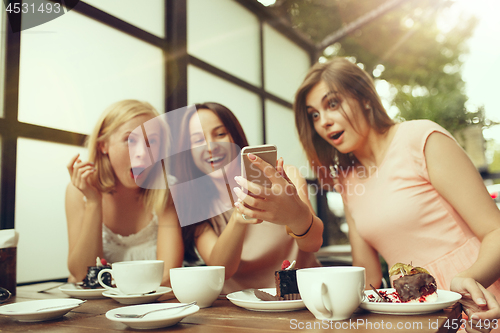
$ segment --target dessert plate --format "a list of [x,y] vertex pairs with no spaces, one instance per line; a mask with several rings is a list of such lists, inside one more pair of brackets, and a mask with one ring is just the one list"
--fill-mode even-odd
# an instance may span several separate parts
[[63,299],[49,299],[29,301],[16,303],[0,306],[0,314],[9,316],[18,321],[33,322],[49,320],[61,317],[74,308],[75,308],[86,301],[65,298]]
[[[265,301],[261,300],[254,295],[253,288],[244,290],[228,294],[226,297],[234,304],[249,310],[258,311],[280,312],[285,311],[292,311],[305,308],[304,300],[295,300],[273,301]],[[276,295],[276,288],[264,288],[259,290],[266,292],[272,295]]]
[[172,310],[160,311],[149,314],[142,318],[119,318],[115,317],[115,314],[141,314],[153,310],[177,306],[185,303],[155,303],[153,304],[146,304],[122,307],[111,310],[106,313],[106,317],[110,320],[120,322],[134,329],[156,329],[171,326],[176,324],[184,318],[195,313],[200,309],[196,304],[187,308],[183,308]]
[[90,299],[103,298],[105,297],[101,294],[106,290],[103,288],[89,289],[83,288],[80,286],[73,284],[66,284],[60,287],[59,286],[59,290],[68,295],[72,297],[83,299]]
[[101,294],[106,297],[109,297],[122,304],[132,305],[133,304],[139,304],[150,303],[156,301],[159,297],[173,290],[168,287],[159,287],[157,291],[153,293],[144,294],[136,295],[132,295],[118,294],[112,291],[105,291]]
[[[399,315],[413,315],[430,313],[439,311],[454,304],[456,302],[461,299],[461,295],[455,292],[443,290],[437,290],[438,298],[436,302],[432,303],[398,303],[376,302],[369,302],[366,296],[360,305],[361,308],[375,313]],[[365,290],[365,296],[372,295],[378,298],[373,290]],[[387,289],[379,289],[390,293],[396,290],[392,288]]]

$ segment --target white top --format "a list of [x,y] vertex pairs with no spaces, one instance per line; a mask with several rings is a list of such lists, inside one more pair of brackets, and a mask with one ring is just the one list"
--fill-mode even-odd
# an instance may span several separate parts
[[[102,224],[103,251],[104,257],[108,263],[137,260],[156,260],[158,225],[158,217],[154,211],[152,211],[153,216],[149,224],[138,232],[127,236],[116,234],[105,225]],[[87,199],[84,195],[83,199],[86,204]],[[176,181],[175,177],[171,176],[172,180]]]
[[103,240],[103,246],[104,258],[110,263],[135,260],[152,260],[156,259],[158,224],[158,218],[155,212],[153,213],[153,217],[149,224],[138,232],[127,236],[113,233],[108,227],[103,224],[102,234]]

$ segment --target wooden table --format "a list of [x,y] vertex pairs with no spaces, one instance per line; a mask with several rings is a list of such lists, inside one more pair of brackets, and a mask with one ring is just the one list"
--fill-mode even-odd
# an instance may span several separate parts
[[[236,332],[249,333],[306,331],[310,332],[325,331],[342,332],[346,331],[367,332],[396,332],[400,331],[424,333],[429,332],[455,332],[444,327],[446,322],[451,323],[451,319],[461,319],[461,305],[457,304],[442,311],[431,314],[410,316],[396,316],[376,314],[365,312],[355,313],[350,320],[336,322],[318,321],[307,309],[289,312],[256,312],[243,309],[234,305],[221,296],[210,308],[201,309],[196,313],[183,319],[179,324],[170,327],[156,330],[156,332],[209,333],[231,333]],[[74,333],[98,333],[124,331],[135,331],[120,323],[108,320],[105,316],[106,311],[123,306],[112,299],[105,298],[90,300],[74,309],[61,318],[50,321],[34,323],[26,323],[15,321],[9,317],[0,315],[0,332],[22,332],[29,331],[59,333],[69,332]],[[3,304],[40,299],[69,297],[56,289],[52,290],[46,293],[38,293],[38,291],[59,284],[54,282],[17,287],[17,296]],[[159,299],[163,302],[177,302],[170,293]]]

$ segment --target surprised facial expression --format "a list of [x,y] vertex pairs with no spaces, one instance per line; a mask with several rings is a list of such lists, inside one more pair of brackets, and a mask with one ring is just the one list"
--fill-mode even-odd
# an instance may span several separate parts
[[307,111],[315,129],[319,136],[343,154],[354,152],[362,147],[366,139],[370,127],[362,113],[359,103],[356,99],[343,95],[331,90],[325,82],[321,81],[312,88],[306,97],[306,101]]

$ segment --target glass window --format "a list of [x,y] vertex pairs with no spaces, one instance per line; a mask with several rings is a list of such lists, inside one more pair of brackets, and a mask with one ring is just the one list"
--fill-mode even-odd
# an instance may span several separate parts
[[273,28],[264,23],[264,58],[265,80],[265,89],[270,92],[292,103],[296,91],[303,80],[310,66],[310,59],[308,53]]
[[266,100],[266,139],[267,143],[276,145],[278,149],[278,157],[283,157],[285,164],[293,165],[298,168],[303,176],[307,178],[314,178],[307,162],[307,158],[299,140],[295,124],[294,111],[269,100]]
[[78,153],[87,156],[86,149],[79,147],[21,138],[18,141],[17,153],[15,227],[20,234],[17,252],[17,279],[19,283],[68,277],[67,260],[68,250],[67,232],[64,202],[66,187],[70,180],[66,168],[70,158]]
[[86,17],[72,10],[65,15],[41,25],[22,32],[20,66],[19,121],[78,133],[89,134],[98,117],[107,106],[121,99],[137,99],[147,101],[157,108],[159,112],[164,112],[164,62],[162,50]]
[[226,0],[187,0],[187,19],[188,53],[254,85],[261,86],[260,63],[259,21],[256,16],[234,1]]
[[236,115],[244,130],[248,140],[251,145],[255,145],[262,144],[262,135],[263,131],[262,124],[262,110],[259,96],[229,82],[193,66],[188,66],[188,104],[207,102],[216,102],[224,105],[230,109]]
[[164,38],[165,34],[164,21],[165,23],[165,0],[149,0],[145,1],[129,0],[85,0],[85,2],[120,19],[138,27],[159,37]]

